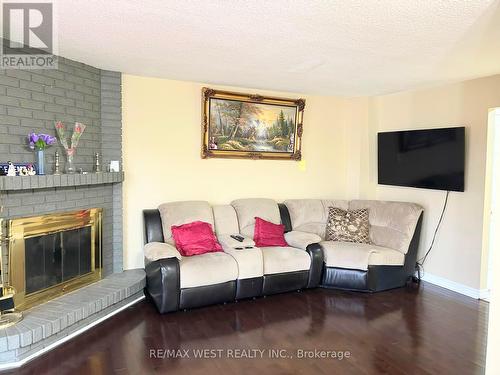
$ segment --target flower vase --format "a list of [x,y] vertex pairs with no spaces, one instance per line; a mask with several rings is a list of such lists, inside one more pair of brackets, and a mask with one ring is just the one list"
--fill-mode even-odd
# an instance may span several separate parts
[[67,158],[65,168],[65,172],[68,174],[74,174],[76,171],[76,169],[74,165],[73,159],[75,151],[76,150],[71,148],[66,150],[66,154]]
[[43,175],[46,173],[44,172],[45,162],[44,150],[40,149],[36,151],[37,159],[37,174],[39,175]]

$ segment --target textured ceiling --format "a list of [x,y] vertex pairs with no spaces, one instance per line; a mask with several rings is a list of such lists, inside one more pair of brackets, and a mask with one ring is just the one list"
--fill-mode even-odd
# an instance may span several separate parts
[[111,0],[56,0],[59,54],[106,69],[141,75],[256,88],[319,94],[351,96],[372,95],[405,90],[500,73],[500,8],[498,0],[256,0],[184,0],[180,1],[158,0],[125,1]]

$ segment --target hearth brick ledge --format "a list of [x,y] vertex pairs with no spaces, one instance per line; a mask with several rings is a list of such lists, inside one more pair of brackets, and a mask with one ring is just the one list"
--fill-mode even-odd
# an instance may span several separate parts
[[19,323],[5,329],[0,329],[0,370],[11,367],[16,367],[33,358],[40,352],[46,351],[49,346],[56,346],[59,341],[64,342],[67,336],[84,329],[125,306],[138,301],[144,297],[143,290],[145,286],[145,273],[143,269],[135,269],[113,274],[95,283],[53,300],[24,312],[24,319]]
[[122,182],[124,179],[124,172],[103,172],[101,173],[73,174],[49,175],[23,176],[0,176],[0,191],[7,191],[28,190],[43,189],[61,187],[86,186],[90,185],[113,184]]

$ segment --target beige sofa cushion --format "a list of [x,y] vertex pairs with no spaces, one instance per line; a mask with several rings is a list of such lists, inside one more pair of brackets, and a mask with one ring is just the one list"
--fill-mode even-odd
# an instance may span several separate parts
[[259,248],[255,248],[249,249],[237,250],[233,248],[225,248],[224,251],[232,256],[235,260],[237,264],[238,268],[238,279],[244,279],[263,276],[263,259],[262,252]]
[[239,225],[240,233],[251,238],[254,236],[255,217],[259,217],[267,221],[277,224],[281,224],[281,219],[277,203],[273,199],[257,198],[250,198],[248,199],[242,199],[236,200],[230,203],[235,209],[237,216]]
[[236,215],[236,211],[234,210],[233,206],[229,205],[215,205],[212,207],[214,216],[215,228],[216,236],[225,235],[238,234],[239,232],[238,220]]
[[224,249],[229,248],[248,247],[252,246],[251,247],[255,246],[255,244],[254,240],[248,237],[242,236],[245,239],[241,242],[234,239],[228,235],[224,234],[226,235],[218,235],[217,239]]
[[328,221],[328,207],[336,207],[344,210],[348,210],[348,201],[342,200],[301,199],[293,199],[291,200],[287,200],[283,203],[287,206],[289,212],[293,230],[313,233],[319,235],[323,239],[325,238],[327,219]]
[[293,231],[289,232],[284,235],[286,241],[289,246],[301,249],[306,250],[307,246],[314,243],[318,243],[321,241],[321,237],[313,233],[310,233],[298,231]]
[[202,201],[182,201],[178,202],[171,202],[162,204],[158,208],[161,216],[164,239],[165,243],[175,244],[171,232],[171,226],[176,225],[180,225],[196,221],[201,221],[209,223],[214,227],[214,222],[212,210],[208,202]]
[[173,246],[169,244],[161,242],[149,242],[144,247],[145,265],[146,265],[159,259],[170,258],[175,257],[181,259],[182,257],[178,250]]
[[301,271],[310,269],[311,260],[309,254],[303,250],[291,247],[262,247],[261,249],[263,257],[264,267],[264,274],[273,274],[289,272]]
[[370,236],[372,243],[376,245],[393,249],[406,254],[417,224],[419,218],[423,210],[421,206],[413,203],[381,201],[358,200],[354,200],[349,203],[349,209],[354,210],[365,208],[369,209]]
[[236,280],[238,276],[238,267],[234,258],[230,255],[223,252],[216,252],[212,253],[207,253],[188,257],[184,257],[179,261],[180,267],[180,284],[181,288],[188,288],[208,285],[212,285],[226,282]]
[[320,244],[323,249],[325,266],[330,267],[334,267],[350,269],[367,270],[369,265],[385,265],[400,266],[404,264],[405,256],[404,254],[396,250],[371,244],[345,242],[331,241],[323,241]]

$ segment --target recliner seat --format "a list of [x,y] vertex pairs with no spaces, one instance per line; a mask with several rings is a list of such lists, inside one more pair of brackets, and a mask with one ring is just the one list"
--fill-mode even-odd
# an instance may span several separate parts
[[[203,201],[172,202],[160,205],[158,209],[144,210],[145,238],[144,251],[148,293],[161,313],[211,304],[320,286],[363,291],[377,291],[402,286],[414,271],[423,209],[416,204],[395,202],[326,200],[313,199],[287,200],[282,205],[270,199],[238,199],[227,205],[212,206]],[[326,224],[330,206],[346,209],[369,208],[372,244],[359,244],[325,241]],[[170,230],[171,226],[184,224],[198,220],[211,223],[224,251],[184,257],[177,251]],[[253,238],[256,217],[285,226],[285,240],[289,246],[256,247]],[[234,233],[244,236],[243,243],[231,238]]]
[[[317,233],[323,239],[319,242],[324,254],[324,262],[321,286],[343,289],[375,292],[403,286],[414,273],[423,211],[422,207],[414,203],[360,200],[347,201],[343,200],[296,199],[283,202],[285,207],[290,219],[289,229]],[[370,234],[371,244],[365,244],[331,241],[325,241],[326,228],[329,207],[335,207],[345,210],[349,209],[354,210],[365,208],[369,209]]]

